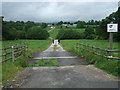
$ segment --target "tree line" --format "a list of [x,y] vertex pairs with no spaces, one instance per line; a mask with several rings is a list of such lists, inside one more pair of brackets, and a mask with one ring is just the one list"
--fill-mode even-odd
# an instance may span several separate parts
[[[74,30],[70,30],[72,29],[65,31],[67,30],[64,30],[61,26],[61,29],[58,33],[57,38],[60,39],[108,39],[109,35],[109,33],[107,31],[107,24],[112,23],[110,22],[117,23],[118,23],[118,32],[116,33],[114,33],[114,39],[118,41],[120,41],[120,10],[120,6],[116,12],[114,12],[108,16],[104,19],[100,20],[102,21],[92,20],[87,21],[89,22],[82,21],[78,21],[73,23],[69,22],[65,22],[61,21],[57,23],[56,22],[56,26],[60,26],[63,24],[77,24],[76,28],[85,28],[85,31],[82,33],[80,33]],[[36,23],[32,21],[26,21],[28,22],[20,21],[4,21],[2,18],[2,39],[4,40],[8,40],[25,39],[47,39],[49,37],[49,33],[47,32],[47,28],[48,24],[46,23]],[[70,27],[65,27],[68,28]]]
[[9,40],[24,39],[47,39],[49,36],[49,34],[46,29],[47,25],[46,23],[37,24],[31,21],[23,22],[25,21],[15,21],[17,22],[11,21],[3,21],[2,19],[2,40]]
[[117,33],[113,33],[114,39],[118,41],[120,41],[120,6],[116,12],[114,12],[104,19],[101,20],[99,27],[97,27],[96,34],[97,32],[98,39],[107,39],[109,35],[109,33],[107,31],[107,24],[111,23],[111,22],[119,24],[118,25],[118,32]]
[[[85,28],[85,31],[82,33],[77,32],[76,30],[72,30],[72,31],[70,30],[66,30],[68,31],[64,30],[60,31],[59,32],[57,36],[57,38],[62,39],[99,39],[101,40],[108,39],[109,35],[109,33],[107,31],[107,24],[112,23],[110,22],[117,23],[118,25],[118,32],[114,33],[113,32],[114,40],[119,41],[120,41],[120,6],[116,12],[114,12],[108,16],[104,19],[100,20],[102,21],[97,21],[91,20],[86,23],[85,21],[78,21],[76,22],[77,24],[76,28]],[[62,23],[62,21],[61,21],[57,23]]]
[[71,25],[81,23],[85,25],[99,25],[100,21],[98,20],[92,20],[94,19],[88,21],[84,22],[86,21],[81,21],[79,20],[75,22],[67,22],[61,21],[55,24],[58,25],[67,24]]

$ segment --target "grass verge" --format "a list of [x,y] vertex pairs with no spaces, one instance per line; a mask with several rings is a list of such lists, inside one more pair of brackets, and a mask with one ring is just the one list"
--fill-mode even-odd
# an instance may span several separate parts
[[[102,48],[108,48],[108,41],[106,40],[63,40],[62,39],[61,44],[65,50],[75,53],[79,56],[85,57],[87,62],[90,64],[93,64],[97,67],[105,71],[110,74],[117,76],[120,76],[119,70],[120,66],[119,64],[120,62],[119,60],[110,59],[106,59],[100,56],[95,55],[91,53],[87,52],[83,50],[77,49],[76,47],[76,43],[83,43],[85,44],[94,46]],[[114,42],[113,45],[113,49],[116,50],[120,50],[120,47],[119,49],[118,44],[120,44],[119,42]]]
[[10,60],[6,62],[2,63],[2,82],[3,86],[10,83],[14,80],[15,80],[15,77],[17,73],[24,69],[24,67],[27,67],[29,56],[31,54],[25,53],[25,55],[18,59],[14,62],[10,61]]
[[14,62],[10,61],[12,60],[2,63],[2,82],[4,86],[12,82],[15,78],[16,74],[22,70],[26,67],[28,66],[28,63],[29,57],[30,59],[32,55],[31,54],[38,51],[42,51],[48,48],[51,44],[51,40],[16,40],[12,41],[3,41],[3,47],[11,46],[13,45],[20,44],[26,42],[28,43],[28,52],[24,53],[26,54],[24,55],[20,58],[18,59]]

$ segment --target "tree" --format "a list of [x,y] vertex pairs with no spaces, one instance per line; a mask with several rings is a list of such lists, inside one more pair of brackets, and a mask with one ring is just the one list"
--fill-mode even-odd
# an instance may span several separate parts
[[70,22],[67,22],[67,24],[70,24]]
[[16,39],[25,39],[26,38],[25,35],[26,32],[21,30],[17,30],[16,32],[17,36],[16,34]]
[[61,26],[63,23],[63,21],[61,21],[56,24],[59,26]]
[[8,32],[8,36],[7,40],[13,40],[17,39],[17,30],[15,28],[11,28]]
[[49,33],[47,31],[40,27],[35,26],[31,28],[30,28],[27,33],[27,38],[30,39],[47,39],[49,37]]
[[63,24],[67,24],[67,22],[63,22]]
[[77,24],[77,28],[84,28],[85,22],[83,21],[78,21]]
[[29,28],[33,27],[34,25],[35,27],[35,23],[31,21],[27,21],[25,24],[24,30],[27,32]]
[[43,28],[46,28],[47,26],[47,24],[46,23],[42,23],[40,26]]
[[[35,39],[33,38],[38,39],[43,39],[47,38],[49,34],[48,33],[47,31],[42,28],[48,27],[47,26],[47,24],[46,23],[42,23],[42,25],[40,27],[36,26],[39,25],[34,23],[35,22],[30,21],[26,22],[26,23],[22,21],[15,21],[17,22],[11,21],[3,21],[2,19],[2,39],[4,40],[8,40],[23,39],[27,39],[27,35],[28,35],[30,39]],[[32,30],[29,28],[33,28],[31,27],[39,27],[35,28],[32,29]],[[37,29],[40,28],[40,31],[37,31],[39,30]],[[32,36],[32,32],[34,35],[35,36]],[[30,32],[28,31],[30,30]],[[38,36],[39,35],[41,36]],[[38,38],[35,38],[36,37]]]
[[118,23],[118,32],[116,33],[112,33],[115,35],[113,35],[115,40],[120,41],[120,37],[119,39],[120,35],[120,6],[116,12],[114,12],[100,22],[100,26],[96,29],[96,33],[99,37],[99,39],[108,39],[109,37],[109,33],[107,31],[107,24],[112,23],[110,22],[117,23]]
[[95,33],[93,28],[91,27],[89,27],[85,29],[84,34],[84,38],[87,39],[94,39],[95,37]]
[[24,22],[22,21],[16,21],[15,26],[16,29],[19,30],[24,30]]

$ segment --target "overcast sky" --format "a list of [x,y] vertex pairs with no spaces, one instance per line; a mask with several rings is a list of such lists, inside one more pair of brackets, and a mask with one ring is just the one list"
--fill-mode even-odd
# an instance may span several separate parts
[[6,2],[2,3],[2,14],[5,18],[5,20],[20,21],[28,21],[43,22],[51,22],[64,21],[73,21],[82,20],[87,21],[92,19],[96,20],[100,20],[104,18],[113,12],[115,12],[117,10],[118,4],[117,2],[40,2],[36,3],[32,2],[19,2],[21,3],[15,2]]

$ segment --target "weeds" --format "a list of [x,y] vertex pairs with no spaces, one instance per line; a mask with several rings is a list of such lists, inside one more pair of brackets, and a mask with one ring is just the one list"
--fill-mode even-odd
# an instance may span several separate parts
[[[117,76],[120,76],[119,70],[120,66],[118,63],[120,63],[120,62],[119,60],[109,59],[104,58],[100,56],[94,54],[87,51],[85,51],[81,49],[76,48],[76,43],[78,42],[87,44],[96,46],[97,47],[103,48],[107,48],[108,41],[106,40],[107,41],[103,40],[97,40],[99,41],[95,40],[63,40],[62,39],[61,44],[65,50],[66,49],[68,51],[75,53],[79,56],[85,57],[86,61],[90,64],[93,64],[97,67],[103,70],[104,70],[110,74]],[[117,50],[120,49],[118,46],[118,42],[114,42],[113,45],[113,49]],[[104,55],[108,54],[104,52],[99,52],[102,53]],[[81,46],[80,48],[82,48]]]
[[2,63],[2,79],[3,85],[8,84],[10,81],[11,83],[11,80],[15,78],[16,74],[20,71],[23,70],[24,67],[27,67],[29,57],[30,53],[28,54],[27,52],[25,55],[18,59],[14,62],[13,62],[10,60],[6,62]]
[[54,51],[56,51],[57,47],[57,45],[54,45],[53,50]]
[[33,67],[46,66],[59,66],[57,59],[52,59],[44,60],[46,59],[41,59],[37,62],[36,62],[28,64],[28,67]]
[[2,63],[2,79],[3,85],[9,84],[9,81],[10,83],[12,79],[14,79],[17,73],[22,70],[26,67],[28,66],[28,61],[30,57],[31,59],[32,55],[33,52],[42,51],[46,49],[50,46],[51,42],[50,40],[15,40],[13,41],[4,41],[3,43],[3,47],[6,47],[11,46],[16,44],[20,44],[24,42],[27,42],[29,44],[28,47],[28,52],[27,52],[21,57],[14,62],[10,61],[10,60],[6,62]]

